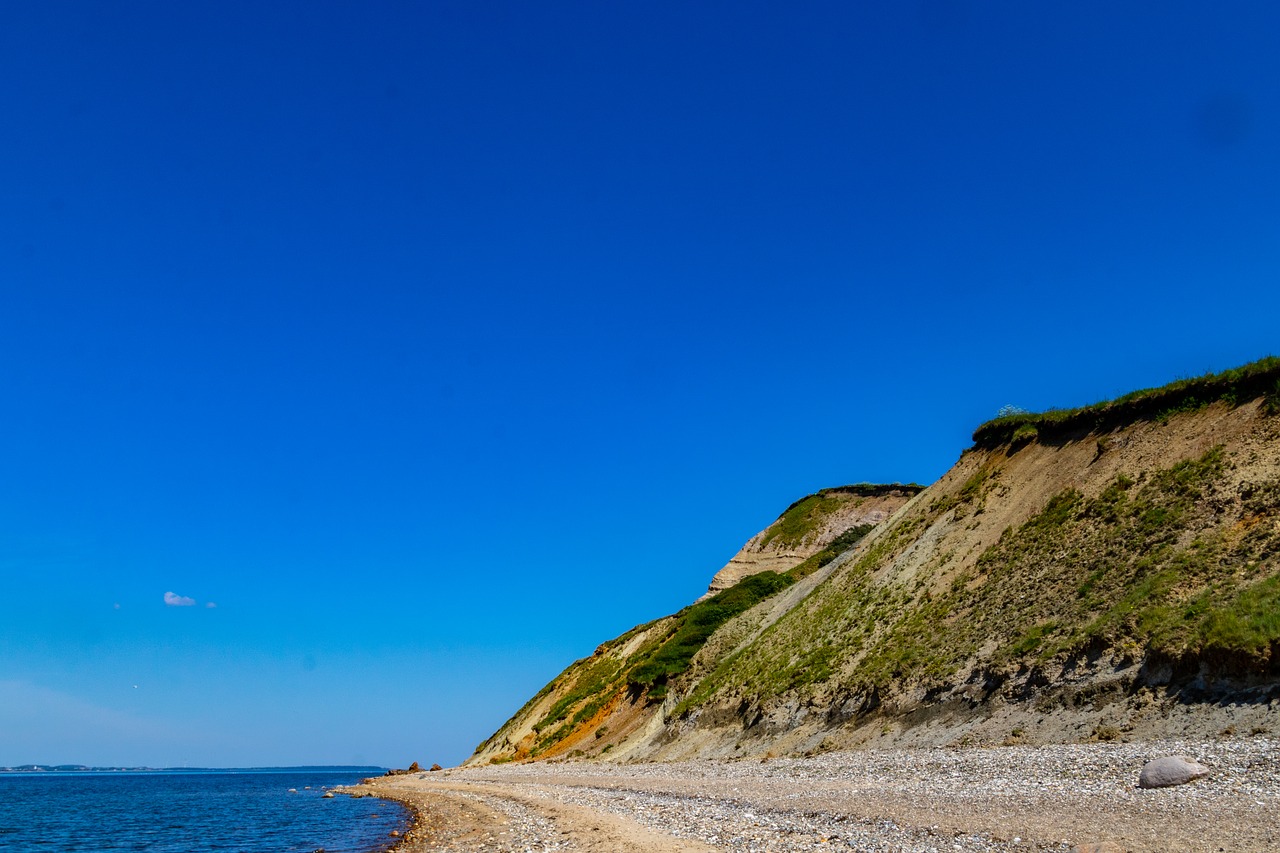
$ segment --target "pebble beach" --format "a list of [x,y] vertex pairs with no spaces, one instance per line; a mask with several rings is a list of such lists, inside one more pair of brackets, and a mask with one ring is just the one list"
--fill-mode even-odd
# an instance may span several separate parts
[[[375,779],[355,792],[401,800],[416,810],[419,820],[397,848],[397,853],[425,851],[686,851],[731,850],[786,853],[805,851],[1089,851],[1280,851],[1280,741],[1260,736],[1198,741],[1173,740],[1124,743],[833,752],[813,757],[623,765],[596,763],[535,763],[413,774]],[[1210,767],[1210,775],[1185,785],[1145,791],[1136,785],[1145,762],[1170,755],[1185,755]]]

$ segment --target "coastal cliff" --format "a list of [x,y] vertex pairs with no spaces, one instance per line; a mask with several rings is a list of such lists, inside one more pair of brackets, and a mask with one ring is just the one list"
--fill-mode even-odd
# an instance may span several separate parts
[[747,576],[766,571],[787,572],[822,551],[851,529],[864,528],[868,530],[888,518],[924,488],[914,484],[864,484],[823,489],[795,502],[773,523],[750,539],[730,561],[713,576],[704,599],[733,586]]
[[902,486],[830,488],[796,502],[716,575],[707,596],[677,614],[637,627],[568,667],[478,749],[469,764],[559,757],[650,760],[808,753],[863,746],[1076,742],[1237,730],[1278,733],[1280,690],[1280,359],[1266,359],[1231,372],[1182,381],[1083,409],[1007,416],[981,426],[953,468],[929,488]]

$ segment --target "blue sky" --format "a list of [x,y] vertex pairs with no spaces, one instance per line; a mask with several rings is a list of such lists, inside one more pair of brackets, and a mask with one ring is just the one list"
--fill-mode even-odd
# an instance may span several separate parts
[[1280,9],[1271,3],[1041,4],[931,0],[920,3],[398,3],[54,3],[11,5],[0,14],[0,648],[0,761],[175,765],[457,762],[565,664],[625,629],[688,604],[736,549],[794,499],[824,486],[861,481],[934,481],[957,458],[973,428],[1006,403],[1034,409],[1078,404],[1275,354],[1280,260]]

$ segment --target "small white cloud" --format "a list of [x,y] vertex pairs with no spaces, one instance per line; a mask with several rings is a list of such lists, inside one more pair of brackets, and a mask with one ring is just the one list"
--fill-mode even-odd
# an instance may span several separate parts
[[181,596],[173,592],[166,592],[164,595],[164,602],[167,606],[180,607],[192,606],[196,603],[194,599],[185,596]]
[[204,606],[208,609],[213,609],[217,608],[217,604],[213,602],[209,602]]
[[119,603],[115,603],[113,606],[114,611],[115,610],[119,610],[121,609],[121,605]]

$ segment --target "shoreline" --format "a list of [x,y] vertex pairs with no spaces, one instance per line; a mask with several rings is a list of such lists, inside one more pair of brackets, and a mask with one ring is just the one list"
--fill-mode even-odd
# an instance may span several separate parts
[[[395,804],[407,813],[407,822],[404,831],[387,846],[380,849],[377,853],[417,853],[430,849],[439,849],[440,842],[450,842],[473,835],[485,826],[484,820],[492,815],[479,814],[475,809],[462,808],[437,792],[426,793],[392,782],[409,778],[427,778],[426,771],[419,773],[367,778],[354,785],[340,786],[331,789],[334,794],[360,798],[378,799]],[[439,772],[430,775],[438,776]]]
[[[389,802],[394,803],[407,813],[407,825],[404,832],[394,839],[390,845],[383,848],[379,853],[394,853],[398,851],[402,853],[410,849],[409,845],[412,839],[416,838],[415,832],[422,823],[422,817],[420,809],[408,798],[392,796],[366,795]],[[348,791],[342,790],[337,793],[350,795]],[[366,783],[362,782],[361,787]]]
[[[413,827],[390,849],[403,853],[471,851],[579,850],[603,853],[734,850],[794,853],[823,850],[1102,851],[1230,850],[1259,851],[1280,849],[1280,829],[1272,817],[1280,811],[1280,739],[1259,737],[1212,740],[1165,740],[1128,743],[879,750],[829,753],[813,757],[623,765],[581,762],[514,764],[377,778],[351,791],[398,801],[414,814]],[[1197,758],[1212,768],[1211,776],[1177,788],[1143,790],[1135,782],[1145,761],[1175,753]]]

